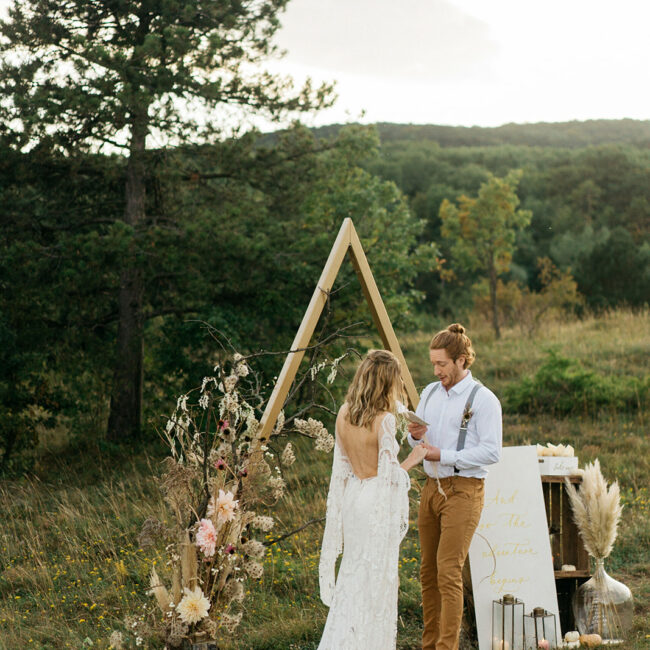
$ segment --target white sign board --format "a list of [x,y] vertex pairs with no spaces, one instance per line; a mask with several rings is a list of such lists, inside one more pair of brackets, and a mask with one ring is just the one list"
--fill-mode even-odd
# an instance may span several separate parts
[[509,593],[524,602],[524,610],[527,615],[536,607],[542,607],[555,615],[558,635],[561,639],[559,616],[551,549],[536,447],[504,447],[500,462],[490,467],[485,487],[485,503],[480,522],[471,544],[469,554],[479,645],[479,650],[492,650],[492,603]]

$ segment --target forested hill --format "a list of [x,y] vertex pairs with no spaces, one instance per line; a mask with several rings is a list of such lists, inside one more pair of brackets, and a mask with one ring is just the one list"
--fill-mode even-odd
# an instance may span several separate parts
[[[610,143],[628,143],[643,147],[650,147],[650,120],[621,119],[623,120],[596,120],[555,123],[509,124],[496,127],[471,127],[455,126],[378,123],[376,127],[383,143],[394,141],[434,141],[443,147],[517,145],[575,148]],[[331,137],[340,130],[341,125],[330,125],[314,129],[315,134],[320,137]]]

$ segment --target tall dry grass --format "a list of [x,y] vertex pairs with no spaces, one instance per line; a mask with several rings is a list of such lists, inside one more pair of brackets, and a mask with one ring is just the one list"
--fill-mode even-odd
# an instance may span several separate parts
[[[29,478],[0,484],[0,649],[108,647],[112,630],[121,630],[134,648],[134,640],[124,625],[124,618],[152,601],[146,594],[152,564],[162,576],[165,571],[155,550],[138,548],[137,536],[141,525],[149,515],[163,519],[166,514],[153,477],[161,473],[156,461],[138,457],[108,461],[87,452],[83,459],[66,458],[59,467],[50,467],[45,478]],[[504,415],[505,444],[572,443],[582,465],[598,458],[607,481],[618,480],[624,510],[607,571],[633,589],[636,603],[634,636],[621,650],[650,649],[650,442],[647,407],[621,412],[588,413],[559,419],[547,415]],[[618,311],[580,321],[550,323],[534,339],[522,338],[517,330],[508,331],[496,342],[487,324],[467,323],[478,353],[474,374],[499,394],[509,385],[536,371],[551,348],[607,376],[647,376],[650,351],[650,312]],[[298,534],[266,549],[264,576],[246,600],[246,612],[237,636],[220,644],[221,650],[316,649],[327,611],[318,598],[317,570],[322,524],[313,523]],[[276,512],[278,521],[269,538],[323,516],[331,461],[329,456],[297,443],[297,462],[287,471],[288,495]],[[398,648],[418,648],[421,620],[418,574],[419,558],[415,520],[420,479],[414,475],[411,508],[411,526],[402,547],[400,562],[400,618],[398,622]],[[431,334],[439,329],[433,321],[430,327],[401,338],[415,382],[421,386],[432,380],[426,353]]]

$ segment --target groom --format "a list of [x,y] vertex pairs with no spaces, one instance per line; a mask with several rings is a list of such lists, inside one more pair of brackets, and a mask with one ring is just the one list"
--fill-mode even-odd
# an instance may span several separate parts
[[429,450],[423,462],[428,479],[422,490],[418,521],[421,551],[421,580],[424,626],[422,641],[423,650],[457,650],[463,607],[462,569],[483,507],[486,466],[497,462],[500,457],[502,442],[501,406],[496,396],[487,388],[474,379],[469,369],[475,357],[471,341],[460,324],[453,324],[434,336],[430,344],[430,359],[439,381],[425,386],[416,413],[427,425],[409,424],[409,443],[413,446],[424,442]]

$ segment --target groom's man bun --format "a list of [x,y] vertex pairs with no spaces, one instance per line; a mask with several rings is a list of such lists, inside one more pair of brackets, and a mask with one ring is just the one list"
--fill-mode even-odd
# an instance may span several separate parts
[[470,368],[476,356],[470,339],[465,333],[465,328],[459,323],[453,323],[444,330],[440,331],[433,338],[429,347],[431,349],[445,349],[450,358],[455,362],[460,356],[465,356],[464,369]]

